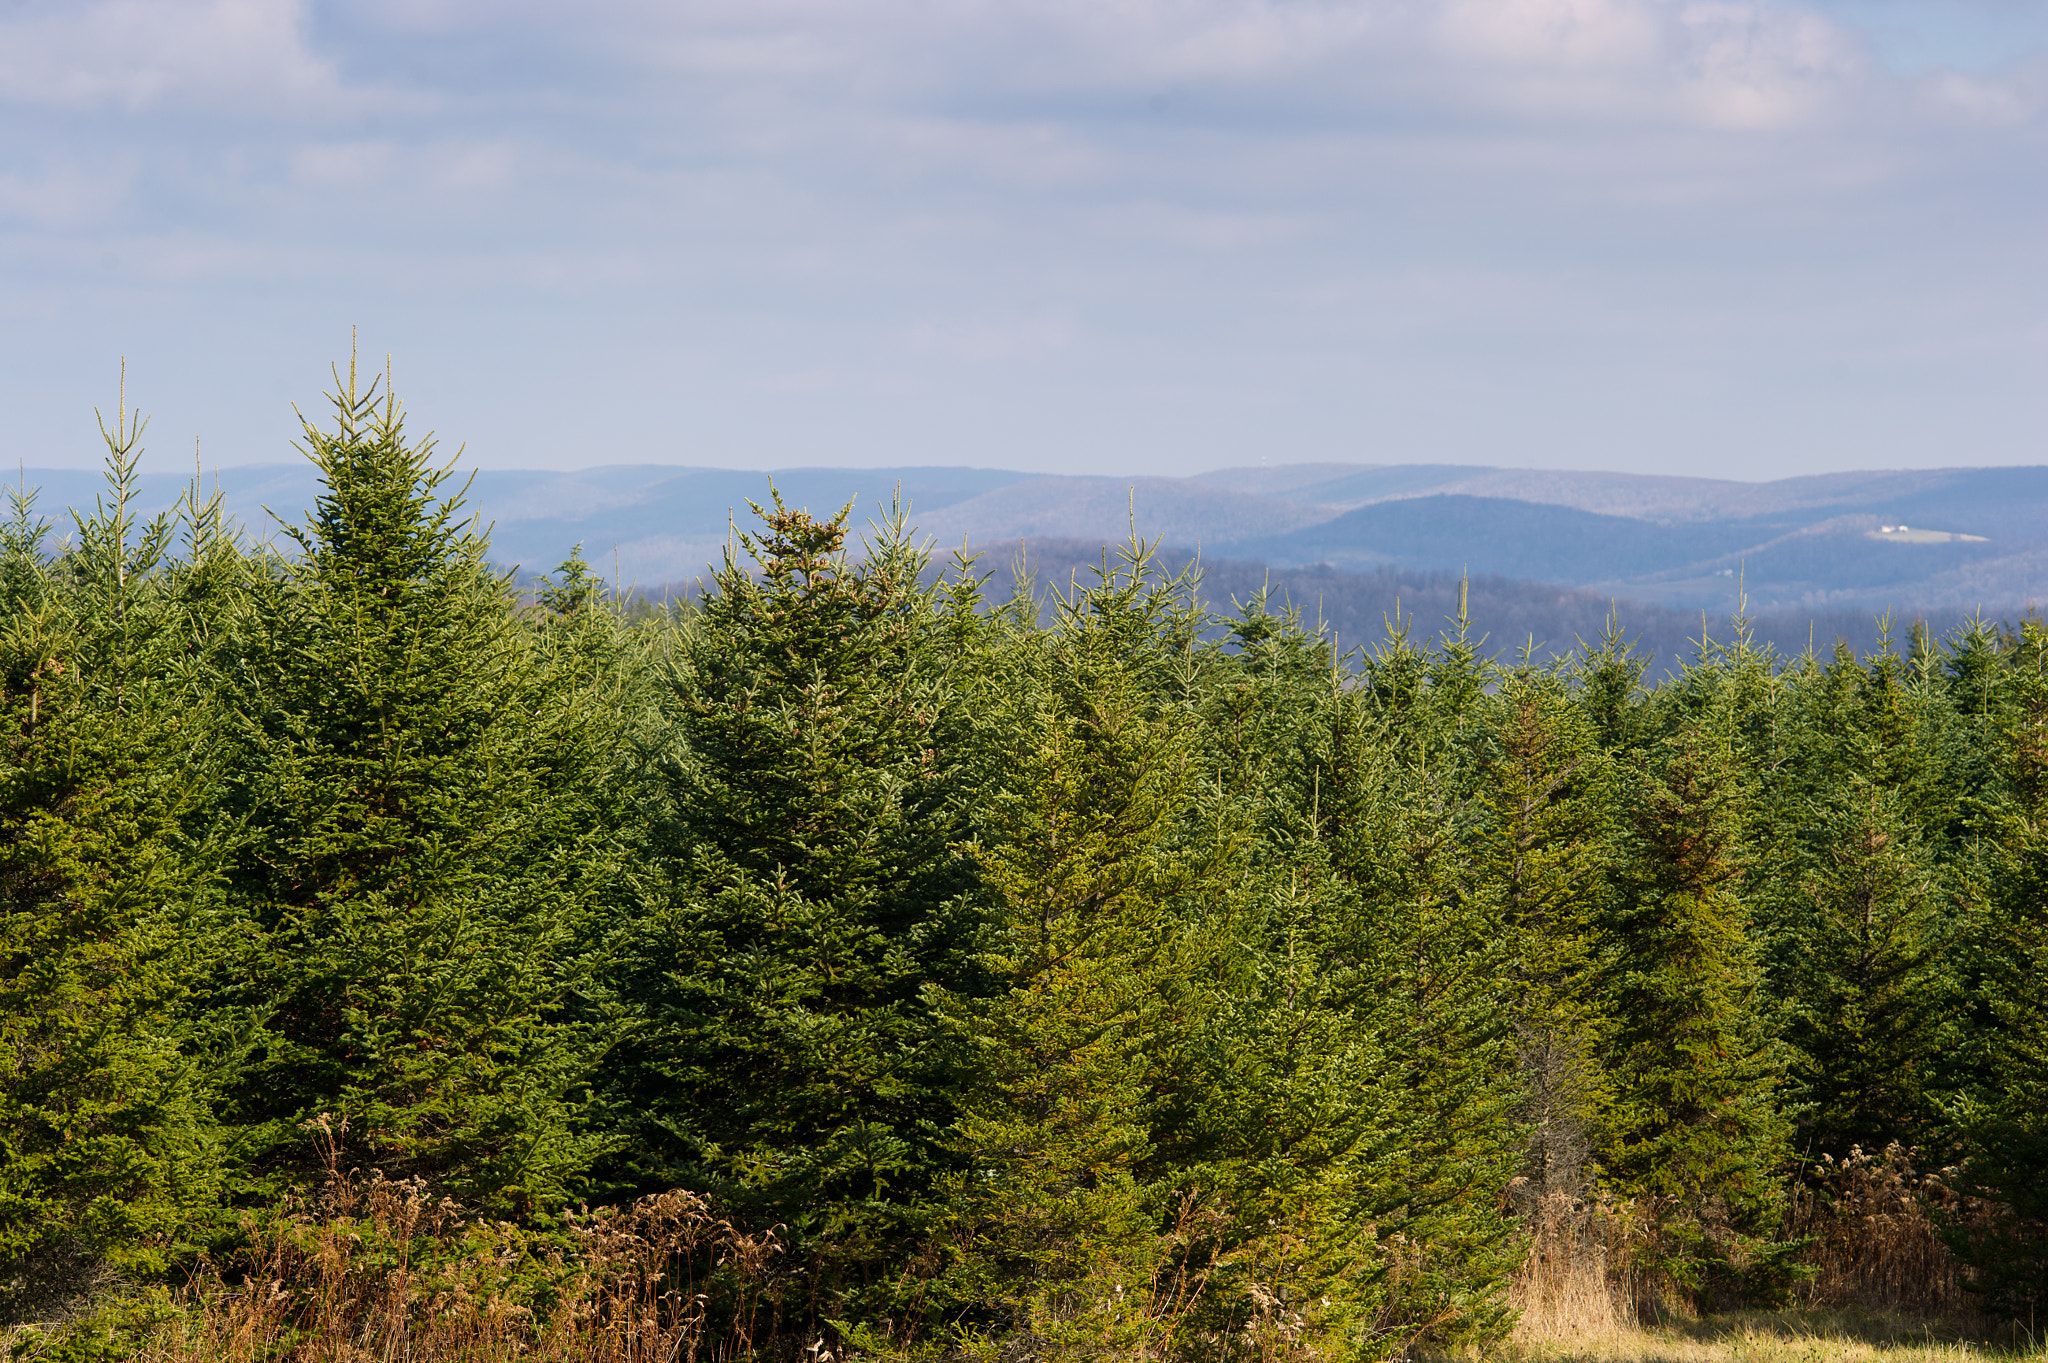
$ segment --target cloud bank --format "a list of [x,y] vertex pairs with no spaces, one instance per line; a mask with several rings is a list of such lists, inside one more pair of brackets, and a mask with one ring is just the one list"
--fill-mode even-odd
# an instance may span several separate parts
[[0,391],[11,415],[2,452],[36,465],[82,461],[124,353],[162,458],[289,458],[290,401],[308,405],[354,323],[371,350],[392,352],[420,415],[491,465],[965,463],[1067,471],[1170,473],[1266,459],[1520,463],[1756,477],[1870,465],[2039,461],[2048,399],[2043,134],[2048,128],[2048,38],[2026,0],[1846,0],[1832,5],[1616,0],[752,0],[748,3],[203,0],[28,1],[0,9]]

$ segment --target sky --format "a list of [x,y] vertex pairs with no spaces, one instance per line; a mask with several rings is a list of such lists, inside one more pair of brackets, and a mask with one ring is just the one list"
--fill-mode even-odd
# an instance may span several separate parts
[[148,467],[280,461],[356,336],[366,364],[391,362],[414,424],[480,467],[966,465],[1076,473],[1172,475],[1261,462],[1448,462],[1763,479],[1841,469],[2048,461],[2048,0],[548,0],[0,0],[0,459],[33,467],[96,463],[95,409],[111,414],[125,357],[128,401],[150,414]]

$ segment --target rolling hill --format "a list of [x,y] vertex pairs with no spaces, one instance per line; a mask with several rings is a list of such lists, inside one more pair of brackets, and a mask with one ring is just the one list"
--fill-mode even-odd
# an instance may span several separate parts
[[[621,465],[570,472],[479,470],[469,484],[469,508],[490,528],[495,559],[528,572],[550,568],[579,544],[600,569],[642,586],[691,580],[720,555],[732,519],[748,520],[747,501],[767,499],[771,481],[791,503],[829,512],[853,501],[858,525],[899,495],[918,529],[941,544],[1000,549],[1027,540],[1110,544],[1136,532],[1216,559],[1293,569],[1490,575],[1683,612],[1729,613],[1742,590],[1756,614],[2014,611],[2048,588],[2048,467],[1877,470],[1752,483],[1704,478],[1456,466],[1313,464],[1225,469],[1181,478],[1058,477],[969,467],[799,468],[767,473],[659,465]],[[312,468],[302,464],[230,468],[206,475],[254,535],[275,534],[271,511],[295,521],[316,495]],[[24,470],[24,482],[42,487],[42,514],[93,501],[98,476],[70,470]],[[144,486],[147,507],[168,507],[191,482],[180,475],[151,475]]]

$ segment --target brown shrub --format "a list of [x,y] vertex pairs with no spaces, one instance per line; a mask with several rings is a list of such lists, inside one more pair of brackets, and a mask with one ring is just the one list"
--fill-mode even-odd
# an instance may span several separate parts
[[681,1363],[800,1354],[804,1342],[784,1335],[782,1306],[792,1284],[777,1262],[782,1243],[775,1231],[746,1234],[721,1217],[697,1194],[675,1191],[567,1218],[564,1232],[548,1238],[509,1224],[468,1220],[420,1181],[340,1171],[331,1138],[328,1178],[319,1193],[245,1222],[246,1248],[223,1262],[203,1264],[178,1297],[179,1309],[144,1346],[140,1356],[157,1363],[496,1363],[501,1359],[544,1363]]
[[1946,1181],[1953,1170],[1924,1173],[1915,1168],[1914,1153],[1893,1142],[1879,1155],[1854,1148],[1841,1160],[1825,1155],[1809,1179],[1797,1187],[1787,1211],[1788,1236],[1810,1240],[1800,1259],[1813,1273],[1798,1292],[1807,1306],[1911,1312],[1931,1316],[1959,1317],[1972,1313],[1967,1270],[1952,1256],[1940,1233],[1939,1220],[1966,1226],[1997,1214],[1997,1207],[1955,1192]]

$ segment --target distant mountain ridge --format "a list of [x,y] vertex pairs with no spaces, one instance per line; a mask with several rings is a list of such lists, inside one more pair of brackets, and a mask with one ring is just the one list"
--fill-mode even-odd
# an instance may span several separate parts
[[[804,468],[757,472],[660,465],[620,465],[577,471],[477,470],[468,505],[492,530],[494,558],[527,571],[548,570],[580,543],[592,564],[643,585],[692,579],[720,556],[732,520],[748,521],[747,502],[767,500],[771,482],[790,503],[827,513],[853,501],[858,526],[900,497],[914,526],[943,546],[1003,547],[1027,539],[1120,542],[1130,531],[1230,559],[1296,567],[1462,572],[1526,579],[1675,608],[1726,613],[1744,590],[1754,611],[2014,608],[2048,587],[2048,466],[1861,471],[1752,483],[1691,477],[1460,466],[1311,464],[1223,469],[1182,478],[1057,476],[968,467]],[[294,521],[317,492],[310,465],[232,467],[209,475],[253,534],[275,532],[263,507]],[[25,470],[25,480],[43,487],[43,514],[93,501],[97,475],[75,470]],[[153,474],[145,483],[145,502],[168,507],[191,480]],[[1899,526],[1976,537],[1948,540],[1896,533]]]

